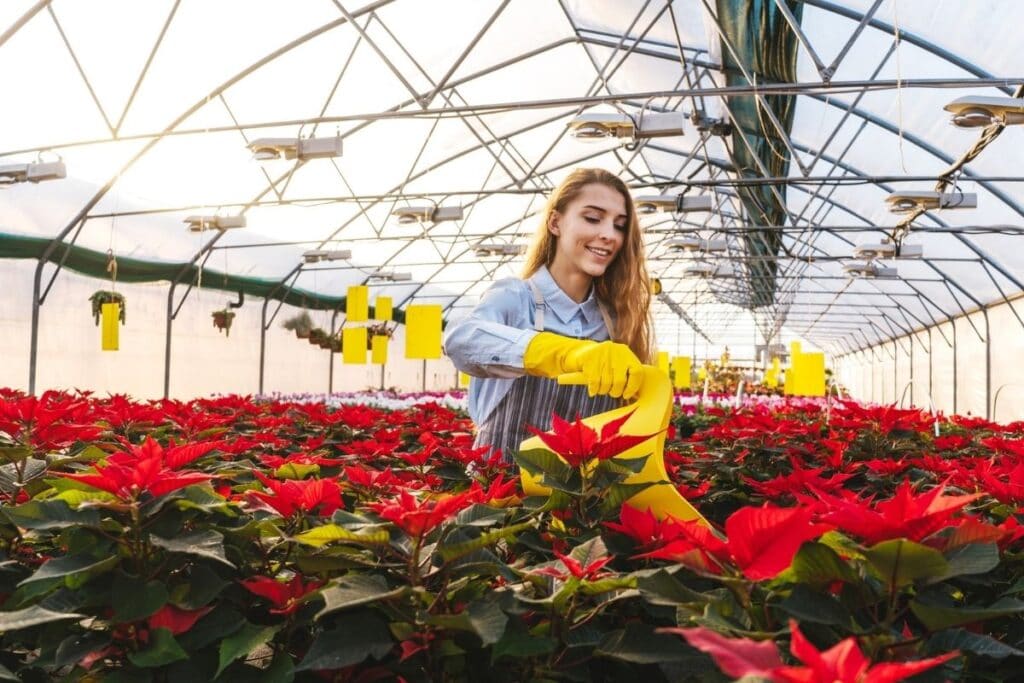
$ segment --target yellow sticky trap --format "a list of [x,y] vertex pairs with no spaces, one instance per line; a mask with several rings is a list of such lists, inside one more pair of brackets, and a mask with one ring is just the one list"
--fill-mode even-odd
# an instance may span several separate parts
[[672,365],[674,377],[674,387],[677,389],[687,389],[691,387],[691,378],[692,362],[689,357],[676,357],[672,359]]
[[442,306],[435,304],[422,304],[420,305],[411,305],[406,308],[406,314],[405,357],[409,359],[441,359],[442,317]]
[[383,365],[387,360],[387,355],[389,338],[385,335],[374,335],[371,339],[371,363]]
[[[649,509],[659,520],[669,516],[682,521],[699,520],[707,525],[707,520],[678,491],[670,482],[664,462],[664,444],[673,404],[673,392],[669,378],[655,367],[644,366],[644,381],[635,403],[581,420],[591,428],[600,431],[604,425],[632,412],[631,416],[620,429],[620,434],[653,436],[619,454],[617,458],[638,458],[650,455],[640,472],[625,478],[625,484],[653,483],[626,501],[631,506],[643,511]],[[526,495],[549,495],[551,491],[526,471],[521,469],[523,489]],[[519,450],[548,449],[539,437],[534,436],[522,442]],[[560,376],[559,383],[576,383],[582,381],[582,374]]]
[[801,353],[798,360],[794,364],[797,370],[794,380],[793,394],[800,396],[825,396],[825,362],[823,353]]
[[360,286],[349,286],[347,291],[346,304],[346,317],[349,322],[364,322],[368,320],[369,298],[369,288],[364,285]]
[[657,368],[663,372],[668,376],[670,366],[669,353],[666,351],[658,351],[656,359]]
[[349,327],[347,326],[342,329],[342,359],[344,364],[365,364],[367,360],[367,331],[365,327]]
[[388,321],[392,320],[393,312],[392,297],[379,296],[375,299],[374,312],[374,319],[381,321]]
[[470,375],[463,372],[459,372],[459,386],[462,388],[468,388],[470,381]]
[[119,350],[119,328],[120,304],[116,303],[103,303],[101,306],[101,350],[106,351],[114,351]]

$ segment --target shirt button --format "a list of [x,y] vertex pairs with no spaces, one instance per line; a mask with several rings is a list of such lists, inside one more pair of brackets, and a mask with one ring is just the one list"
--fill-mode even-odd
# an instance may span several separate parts
[[492,356],[491,360],[494,361],[499,361],[499,357],[497,356]]

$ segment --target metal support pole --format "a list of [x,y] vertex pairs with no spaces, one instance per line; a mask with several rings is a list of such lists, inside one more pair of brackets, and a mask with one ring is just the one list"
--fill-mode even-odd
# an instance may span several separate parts
[[264,377],[266,349],[266,334],[267,326],[266,321],[269,298],[264,298],[261,312],[260,335],[259,383],[258,384],[258,391],[261,396],[264,392]]
[[425,392],[426,390],[426,383],[427,363],[426,359],[423,359],[422,364],[422,391]]
[[981,308],[985,322],[986,329],[985,342],[985,361],[986,369],[985,386],[986,408],[985,414],[986,420],[992,420],[992,383],[991,360],[991,330],[989,322],[988,307],[985,306]]
[[[329,366],[328,389],[328,394],[333,394],[334,350],[329,350]],[[339,311],[335,309],[332,314],[331,322],[330,326],[332,339],[336,335],[338,331],[336,327],[337,316]]]
[[910,390],[910,405],[915,406],[914,397],[914,334],[911,334],[910,339],[910,347],[909,360],[910,366],[909,370]]
[[952,413],[956,415],[958,407],[958,390],[957,386],[958,382],[958,365],[957,330],[956,319],[951,320],[953,343],[953,404]]

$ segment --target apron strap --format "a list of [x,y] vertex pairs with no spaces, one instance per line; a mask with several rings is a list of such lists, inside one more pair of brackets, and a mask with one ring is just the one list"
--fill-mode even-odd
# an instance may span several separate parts
[[545,331],[544,322],[546,306],[543,296],[538,287],[535,283],[532,278],[525,280],[531,290],[535,307],[534,329],[539,332]]
[[[539,332],[545,331],[544,322],[546,306],[542,293],[532,278],[528,278],[526,281],[532,293],[533,299],[535,306],[534,329]],[[597,304],[609,335],[609,339],[614,340],[615,336],[614,324],[610,315],[604,303],[598,300]]]

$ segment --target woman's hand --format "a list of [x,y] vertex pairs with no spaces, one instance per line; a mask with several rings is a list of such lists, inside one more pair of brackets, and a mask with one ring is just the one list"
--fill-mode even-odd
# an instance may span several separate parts
[[632,399],[639,391],[643,382],[642,364],[627,345],[611,341],[592,342],[588,345],[576,348],[567,354],[565,364],[569,372],[581,372],[586,379],[589,395],[607,394],[615,398]]

